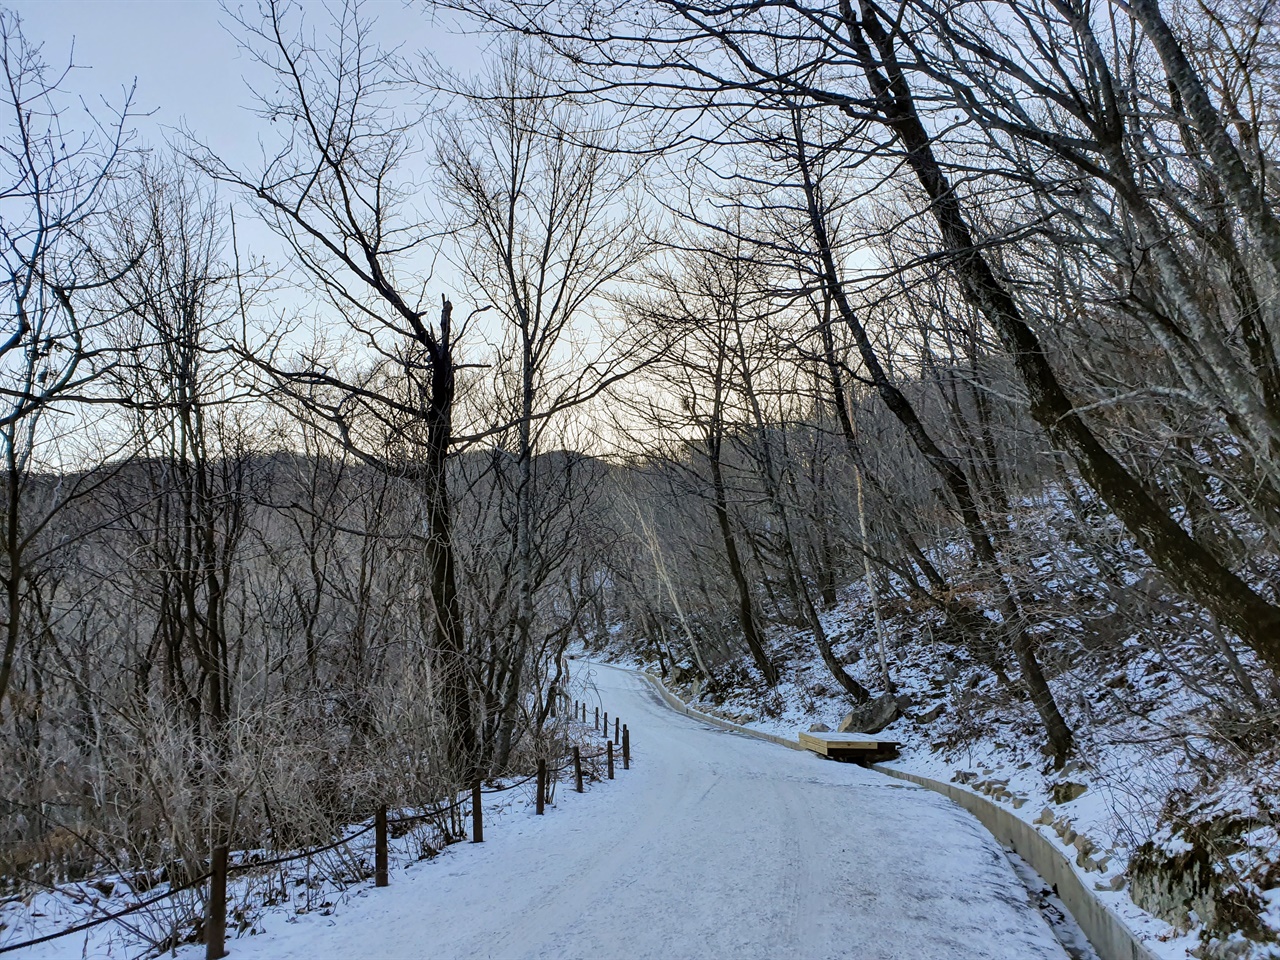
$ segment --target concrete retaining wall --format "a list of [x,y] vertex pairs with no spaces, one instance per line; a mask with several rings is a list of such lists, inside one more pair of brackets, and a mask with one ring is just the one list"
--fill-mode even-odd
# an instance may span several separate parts
[[666,703],[678,712],[726,730],[740,733],[779,744],[797,750],[802,749],[797,741],[788,739],[727,721],[689,707],[686,703],[666,689],[659,678],[647,672],[640,672],[649,681]]
[[946,796],[973,814],[994,837],[1029,863],[1045,880],[1053,885],[1102,960],[1158,960],[1155,954],[1147,948],[1113,911],[1100,900],[1059,849],[1037,831],[1036,827],[997,805],[957,785],[945,783],[905,772],[876,763],[871,768],[886,775],[915,783]]
[[[1158,960],[1113,911],[1100,900],[1060,850],[1029,824],[1005,809],[959,786],[908,773],[876,763],[871,768],[887,776],[912,782],[947,797],[974,815],[998,841],[1024,859],[1048,882],[1053,885],[1102,960]],[[800,750],[799,742],[723,720],[692,708],[665,688],[657,677],[644,671],[643,675],[671,707],[681,713],[719,727]]]

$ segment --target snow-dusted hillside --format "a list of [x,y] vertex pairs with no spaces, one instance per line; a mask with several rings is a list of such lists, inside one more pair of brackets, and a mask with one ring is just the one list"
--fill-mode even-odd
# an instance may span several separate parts
[[[1034,708],[1021,690],[946,640],[941,618],[900,603],[884,608],[887,642],[884,651],[900,714],[886,730],[905,745],[894,767],[973,789],[1037,827],[1075,862],[1088,882],[1164,957],[1275,957],[1280,936],[1280,745],[1262,742],[1220,695],[1219,677],[1185,670],[1199,647],[1175,645],[1168,622],[1098,642],[1099,628],[1124,621],[1115,616],[1116,598],[1090,596],[1087,567],[1075,566],[1067,544],[1043,556],[1053,590],[1040,601],[1061,607],[1060,629],[1040,637],[1051,684],[1076,737],[1077,752],[1060,770],[1045,749]],[[782,681],[770,690],[747,655],[716,664],[708,682],[688,659],[668,670],[665,683],[701,711],[789,737],[818,723],[836,730],[852,704],[823,664],[807,629],[780,627],[768,634],[769,656],[781,667]],[[860,580],[842,591],[837,604],[822,614],[823,623],[851,674],[877,695],[885,693],[868,593]],[[660,673],[663,659],[647,640],[624,623],[594,648],[593,655]],[[1170,603],[1171,620],[1181,613]]]
[[[555,804],[540,818],[526,794],[513,790],[491,818],[483,845],[457,844],[424,865],[400,849],[389,889],[374,889],[367,878],[316,893],[315,909],[301,910],[293,895],[257,908],[251,926],[230,942],[231,957],[252,960],[323,957],[431,958],[670,958],[881,957],[896,960],[1065,960],[1067,955],[992,839],[974,819],[928,791],[860,769],[717,730],[673,712],[636,675],[579,663],[577,693],[625,718],[633,735],[634,763],[580,795],[561,782]],[[134,957],[140,949],[117,928],[110,937],[73,938],[17,954],[23,957]],[[201,946],[178,947],[177,956],[194,960]]]

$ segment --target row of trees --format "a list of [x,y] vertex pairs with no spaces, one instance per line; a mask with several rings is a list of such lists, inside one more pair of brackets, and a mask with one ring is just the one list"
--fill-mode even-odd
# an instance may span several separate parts
[[[193,136],[161,152],[135,142],[129,99],[111,116],[83,111],[11,13],[0,15],[8,93],[3,218],[7,312],[2,370],[4,658],[0,681],[0,865],[7,884],[45,883],[107,865],[130,871],[167,865],[167,879],[225,869],[233,846],[309,846],[382,804],[427,804],[476,778],[519,768],[546,747],[567,682],[562,655],[600,589],[596,560],[610,543],[590,533],[605,473],[600,463],[572,451],[571,413],[626,372],[622,355],[579,336],[599,293],[643,254],[631,193],[637,165],[614,155],[578,103],[524,96],[535,77],[522,44],[504,46],[474,90],[451,93],[443,121],[426,124],[419,96],[444,94],[416,76],[430,67],[382,53],[356,4],[332,8],[333,44],[318,47],[299,7],[272,3],[235,25],[266,79],[259,108],[279,140],[258,169],[237,168]],[[249,210],[281,240],[278,265],[249,254],[239,234]],[[452,280],[474,306],[455,309],[431,274],[442,251],[453,260]],[[221,956],[224,930],[204,929],[210,956]]]
[[[692,6],[680,0],[535,4],[495,0],[472,12],[526,39],[499,41],[490,70],[472,81],[379,49],[358,4],[333,6],[329,45],[317,45],[297,9],[273,2],[234,23],[261,74],[259,109],[272,140],[259,167],[238,167],[192,136],[165,163],[134,149],[126,106],[72,134],[65,92],[10,16],[0,20],[10,95],[3,214],[10,334],[3,344],[5,662],[0,677],[7,837],[39,861],[57,821],[106,837],[132,861],[219,859],[238,840],[305,843],[382,799],[414,801],[521,762],[553,720],[568,642],[625,628],[710,682],[741,653],[767,688],[787,675],[773,626],[799,627],[851,702],[893,692],[883,620],[891,615],[970,659],[1029,704],[1047,751],[1060,765],[1078,745],[1080,675],[1093,655],[1125,660],[1153,648],[1246,728],[1267,721],[1280,667],[1277,286],[1272,26],[1265,11],[1226,0],[1174,15],[1149,0],[1106,9],[1067,0],[937,8],[926,2]],[[824,611],[851,580],[862,582],[873,626],[860,650],[830,631]],[[269,227],[284,251],[274,268],[245,254],[225,197]],[[437,263],[468,305],[440,296]]]
[[[538,33],[581,67],[580,85],[607,99],[644,102],[667,117],[665,155],[683,160],[684,219],[730,242],[716,260],[768,265],[772,308],[791,310],[780,337],[813,361],[822,381],[816,388],[856,468],[868,455],[847,397],[855,385],[877,398],[942,510],[962,531],[983,583],[984,610],[958,609],[945,573],[924,553],[904,569],[959,621],[1001,623],[996,648],[1007,650],[1060,758],[1072,741],[1038,658],[1028,592],[1016,582],[1021,560],[1005,547],[1015,537],[1009,448],[999,445],[1001,420],[1050,454],[1037,472],[1096,516],[1113,517],[1173,590],[1194,605],[1208,633],[1230,632],[1272,676],[1280,658],[1272,518],[1275,255],[1273,100],[1259,92],[1275,83],[1273,22],[1266,7],[1224,2],[1171,13],[1153,2],[1102,7],[1070,2],[984,4],[942,9],[926,2],[809,4],[783,0],[750,7],[640,0],[622,5],[489,3],[483,8],[491,23]],[[776,501],[773,453],[765,449],[760,473],[765,501]],[[716,470],[714,401],[707,430],[712,488]],[[890,495],[890,512],[902,519],[917,508]],[[852,345],[849,357],[832,352],[834,328]],[[938,382],[937,396],[915,394],[908,384]],[[749,396],[757,396],[740,364],[733,375]],[[675,309],[702,321],[707,307]]]

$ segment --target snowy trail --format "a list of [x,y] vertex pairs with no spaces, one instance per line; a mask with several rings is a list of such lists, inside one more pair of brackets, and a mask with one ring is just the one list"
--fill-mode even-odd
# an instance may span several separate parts
[[270,933],[231,942],[234,960],[331,957],[460,958],[828,958],[924,960],[1061,960],[1066,956],[995,842],[969,814],[927,791],[861,769],[713,728],[670,710],[640,678],[626,671],[579,663],[580,680],[592,681],[602,707],[630,724],[634,765],[613,784],[596,784],[585,797],[560,784],[556,807],[541,818],[519,812],[487,828],[485,844],[452,846],[445,861],[392,876],[392,886],[348,902],[334,917],[270,924]]

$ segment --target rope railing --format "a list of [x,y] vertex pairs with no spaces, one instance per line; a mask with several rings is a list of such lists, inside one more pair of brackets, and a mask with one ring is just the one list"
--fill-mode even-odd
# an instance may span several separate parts
[[[482,788],[479,780],[474,781],[471,790],[448,803],[417,814],[387,818],[385,806],[381,807],[373,821],[338,839],[318,847],[265,860],[247,859],[227,866],[221,882],[233,876],[311,858],[346,845],[371,831],[375,831],[375,886],[387,886],[387,828],[436,819],[471,803],[473,823],[473,842],[482,842],[481,796],[501,794],[536,780],[536,812],[541,815],[549,798],[551,780],[570,766],[574,768],[576,793],[584,792],[582,762],[607,757],[609,779],[614,779],[614,745],[621,742],[624,769],[629,769],[630,757],[629,730],[615,719],[614,737],[609,739],[608,712],[604,713],[604,725],[600,725],[600,708],[596,707],[595,733],[604,732],[607,747],[594,753],[583,755],[577,745],[551,770],[542,758],[535,773],[499,787]],[[68,928],[14,944],[0,945],[0,954],[14,952],[86,931],[142,911],[169,898],[194,889],[215,878],[215,872],[210,870],[182,884],[113,912],[78,923]],[[586,724],[586,704],[574,701],[574,720]],[[221,899],[225,907],[225,892]]]

